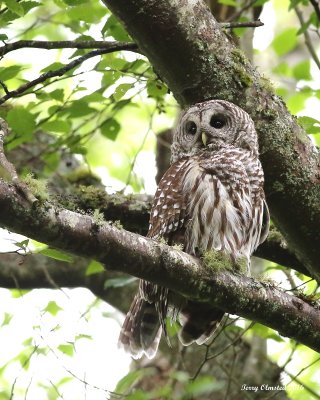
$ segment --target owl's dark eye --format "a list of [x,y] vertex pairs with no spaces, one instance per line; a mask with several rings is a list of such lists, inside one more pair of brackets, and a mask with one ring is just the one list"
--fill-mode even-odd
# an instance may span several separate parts
[[197,127],[196,123],[192,121],[188,121],[185,126],[186,132],[191,135],[195,135],[197,131]]
[[216,129],[221,129],[226,124],[226,120],[222,117],[218,115],[213,115],[211,118],[210,122],[210,126]]

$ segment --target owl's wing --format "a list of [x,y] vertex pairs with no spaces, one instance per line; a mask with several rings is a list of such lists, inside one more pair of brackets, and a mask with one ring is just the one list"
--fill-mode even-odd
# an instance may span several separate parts
[[262,227],[260,236],[259,240],[259,244],[263,243],[266,239],[268,235],[269,231],[270,223],[270,214],[268,206],[265,200],[263,202],[263,212]]
[[148,237],[156,239],[161,238],[168,239],[171,233],[175,232],[181,228],[185,222],[186,203],[182,188],[184,177],[190,168],[190,163],[188,159],[183,158],[170,166],[160,181],[153,201],[153,204],[150,215]]

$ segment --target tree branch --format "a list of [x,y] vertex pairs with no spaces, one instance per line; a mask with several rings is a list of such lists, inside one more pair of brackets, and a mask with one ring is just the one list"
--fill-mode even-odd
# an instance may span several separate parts
[[107,271],[89,275],[86,274],[88,264],[88,260],[80,257],[75,257],[72,263],[68,263],[49,258],[40,254],[32,254],[24,255],[5,253],[0,255],[0,286],[4,288],[25,290],[38,288],[59,289],[62,287],[73,288],[85,287],[98,297],[114,307],[124,312],[128,310],[133,296],[136,289],[136,285],[127,285],[121,289],[111,286],[105,288],[106,281],[110,279],[119,278],[120,273],[108,272]]
[[219,25],[220,27],[225,29],[240,28],[245,28],[249,27],[254,28],[264,26],[264,23],[263,23],[259,20],[255,21],[239,22],[231,22],[219,23]]
[[117,51],[123,50],[132,51],[136,51],[137,47],[134,43],[124,43],[120,45],[118,42],[111,42],[109,48],[103,48],[96,50],[90,52],[76,59],[62,67],[56,70],[44,73],[37,78],[22,85],[18,88],[16,90],[10,91],[0,98],[0,105],[6,102],[8,99],[18,97],[25,93],[26,91],[47,80],[51,78],[61,76],[65,74],[69,71],[80,65],[85,61],[93,57],[100,55],[106,54]]
[[[273,220],[284,236],[290,247],[313,276],[320,278],[320,229],[320,164],[318,152],[294,117],[290,115],[282,100],[275,95],[272,86],[248,61],[243,54],[230,40],[221,29],[202,0],[137,0],[128,2],[127,0],[103,0],[113,13],[123,22],[129,33],[168,85],[181,105],[185,105],[213,98],[224,99],[235,103],[247,111],[253,119],[259,135],[260,152],[266,180],[265,189]],[[297,203],[300,209],[297,213]]]
[[66,48],[75,49],[108,49],[112,48],[118,50],[113,50],[111,51],[123,50],[126,46],[125,50],[137,51],[139,49],[135,43],[127,43],[119,42],[84,40],[86,41],[49,41],[27,40],[21,40],[11,43],[5,43],[5,45],[0,47],[0,57],[12,51],[24,48],[34,48],[51,50],[52,49],[62,49]]
[[189,298],[207,302],[228,312],[258,321],[278,331],[282,335],[291,337],[315,350],[320,352],[320,311],[298,298],[273,287],[243,276],[239,276],[227,271],[215,270],[215,264],[204,267],[198,259],[164,244],[143,237],[83,215],[53,206],[48,203],[42,204],[38,202],[27,205],[15,187],[0,180],[0,220],[6,228],[44,242],[54,247],[82,256],[96,259],[108,266],[108,269],[120,271],[167,287]]
[[[318,57],[317,53],[313,45],[313,41],[307,29],[304,29],[303,33],[305,40],[306,47],[307,47],[311,56],[320,71],[320,61]],[[299,20],[301,26],[302,28],[305,24],[305,23],[302,12],[301,11],[297,5],[294,9]]]
[[[68,208],[73,203],[73,209],[83,209],[86,213],[90,210],[98,208],[103,215],[106,221],[119,221],[126,230],[144,235],[147,233],[149,217],[152,203],[152,196],[144,195],[131,195],[127,196],[120,194],[108,194],[102,189],[89,190],[88,193],[82,188],[79,190],[75,187],[74,196],[70,197],[64,197],[60,199],[61,205],[65,204]],[[274,229],[272,229],[267,239],[263,244],[259,246],[254,255],[261,258],[271,261],[288,268],[292,268],[308,276],[311,274],[288,247],[284,239],[280,233]]]

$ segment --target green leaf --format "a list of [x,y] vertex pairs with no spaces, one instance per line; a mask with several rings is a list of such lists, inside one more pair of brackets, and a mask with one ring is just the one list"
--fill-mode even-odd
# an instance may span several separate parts
[[290,3],[289,10],[294,9],[297,5],[301,3],[305,5],[308,5],[308,1],[310,0],[290,0]]
[[273,40],[272,45],[273,48],[279,57],[286,54],[295,48],[297,44],[297,29],[295,28],[288,28],[282,32]]
[[80,5],[72,7],[67,10],[67,14],[69,18],[73,21],[83,21],[87,23],[93,23],[100,22],[101,20],[105,15],[105,8],[101,6],[97,7],[97,6],[90,5],[90,9],[88,5],[89,4],[80,4]]
[[97,91],[83,97],[82,98],[81,100],[85,101],[86,103],[95,102],[100,103],[104,101],[105,101],[105,97],[98,91]]
[[1,324],[1,327],[9,324],[12,319],[13,315],[6,312],[5,312],[3,316],[3,320]]
[[105,89],[112,85],[121,77],[121,73],[117,71],[108,71],[108,70],[104,72],[101,82],[101,86]]
[[272,339],[278,342],[282,342],[285,340],[283,339],[271,329],[261,324],[257,323],[255,323],[253,327],[251,329],[255,334],[265,339]]
[[63,353],[71,357],[74,355],[74,345],[72,344],[62,344],[58,346],[58,349]]
[[18,75],[18,73],[24,68],[20,65],[12,65],[12,66],[1,68],[0,69],[0,80],[2,81],[6,81],[13,78]]
[[[152,399],[155,397],[150,394],[146,392],[141,389],[138,389],[128,395],[126,395],[125,399],[128,400],[147,400]],[[157,398],[159,398],[158,396]]]
[[312,78],[312,76],[310,70],[310,60],[305,60],[297,64],[293,67],[293,76],[298,80],[311,80]]
[[121,128],[121,125],[113,118],[107,118],[100,127],[101,134],[107,138],[113,141],[115,140]]
[[55,62],[42,69],[41,72],[43,73],[51,71],[55,71],[65,66],[65,64],[59,62]]
[[62,89],[57,89],[55,90],[54,90],[50,92],[48,92],[48,95],[53,99],[61,102],[62,101],[64,100],[64,90]]
[[276,74],[288,77],[292,77],[292,68],[290,68],[287,62],[280,62],[282,63],[278,63],[272,70],[272,72],[276,73]]
[[127,92],[127,91],[133,87],[133,85],[128,83],[125,83],[118,85],[113,94],[113,97],[115,101],[119,101]]
[[72,256],[71,256],[68,254],[58,250],[50,248],[48,248],[41,250],[39,253],[44,255],[50,258],[57,259],[55,260],[63,261],[71,263],[73,260]]
[[119,381],[116,387],[115,392],[119,394],[125,394],[128,390],[129,392],[130,388],[145,376],[147,376],[151,374],[152,370],[151,368],[146,368],[142,369],[136,370],[130,372]]
[[320,132],[320,121],[315,119],[311,117],[306,116],[302,116],[297,118],[300,125],[304,128],[307,134],[319,134]]
[[41,125],[43,130],[51,132],[62,132],[67,133],[69,132],[71,127],[71,123],[68,121],[60,120],[57,120],[53,121],[49,121]]
[[162,83],[158,81],[153,80],[149,80],[147,84],[147,92],[150,97],[158,99],[159,98],[163,97],[168,91],[167,86]]
[[66,112],[71,116],[69,117],[74,117],[76,118],[85,116],[97,111],[95,108],[89,106],[86,101],[80,100],[75,100],[66,110]]
[[101,263],[94,260],[92,260],[89,264],[86,270],[85,275],[87,276],[92,275],[98,273],[104,272],[105,270],[102,264]]
[[36,7],[38,7],[42,5],[42,4],[36,1],[25,1],[21,4],[24,10],[24,14],[26,14],[32,9]]
[[44,311],[49,312],[51,315],[56,316],[58,312],[62,310],[62,308],[54,301],[49,301]]
[[92,336],[87,334],[78,334],[77,336],[76,334],[75,341],[82,339],[92,340]]
[[0,34],[0,40],[3,41],[8,40],[8,36],[5,34]]
[[235,7],[237,6],[237,4],[235,0],[219,0],[218,3],[221,4],[227,5]]
[[31,240],[27,239],[25,240],[24,240],[20,242],[15,242],[15,246],[19,247],[20,248],[25,251],[25,249],[26,251],[29,244],[29,241]]
[[119,21],[114,15],[111,15],[103,27],[101,31],[104,37],[105,36],[112,36],[115,40],[122,41],[131,41],[131,40],[128,34]]
[[289,110],[292,114],[296,114],[300,111],[304,109],[306,100],[310,97],[310,94],[302,91],[300,92],[293,94],[295,95],[290,96],[286,102],[287,106]]
[[75,6],[86,3],[89,1],[87,0],[64,0],[64,3],[70,6]]
[[104,284],[104,288],[117,288],[122,287],[128,285],[137,280],[137,278],[133,277],[121,277],[119,278],[114,278],[106,280]]
[[9,10],[16,14],[20,16],[23,16],[24,14],[24,9],[21,4],[18,3],[17,0],[3,0],[4,4],[5,3]]
[[16,107],[9,111],[7,115],[7,121],[10,127],[18,134],[24,136],[30,137],[36,128],[35,117],[33,114],[22,107]]
[[212,377],[206,376],[202,376],[191,382],[186,386],[186,391],[188,394],[192,394],[192,396],[199,396],[204,394],[208,394],[214,391],[219,390],[223,385],[222,381],[221,383],[216,382],[214,378]]

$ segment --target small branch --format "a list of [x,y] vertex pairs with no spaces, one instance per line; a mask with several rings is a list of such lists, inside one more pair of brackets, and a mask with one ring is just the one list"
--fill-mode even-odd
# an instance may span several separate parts
[[86,272],[89,262],[86,258],[74,257],[73,262],[68,263],[49,258],[41,254],[30,254],[24,255],[4,253],[0,254],[0,287],[10,289],[18,289],[23,290],[48,288],[49,289],[55,289],[63,287],[72,288],[84,287],[88,289],[95,295],[109,304],[123,312],[127,311],[134,295],[135,285],[127,285],[121,288],[111,287],[105,288],[105,283],[108,279],[119,278],[119,274],[106,271],[87,276]]
[[254,28],[264,26],[264,23],[263,23],[259,20],[255,21],[239,22],[231,22],[219,23],[219,25],[220,27],[225,29],[240,28]]
[[319,23],[320,21],[320,10],[319,1],[315,0],[310,0],[310,2],[312,5],[314,9],[317,16]]
[[[306,47],[307,47],[312,58],[316,64],[319,70],[320,70],[320,61],[314,48],[312,42],[312,40],[307,29],[305,29],[303,33],[305,40]],[[301,26],[303,26],[305,23],[302,12],[300,10],[298,7],[295,7],[294,9],[299,20]]]
[[21,200],[21,196],[15,187],[0,180],[0,221],[3,226],[13,231],[44,242],[53,247],[85,257],[94,258],[108,266],[108,269],[123,272],[152,282],[164,286],[189,298],[209,303],[230,313],[239,315],[264,324],[278,331],[281,335],[291,337],[316,351],[320,351],[320,311],[301,299],[272,286],[267,285],[247,277],[236,275],[226,270],[215,269],[215,265],[203,266],[200,260],[169,246],[124,230],[103,222],[97,221],[92,217],[61,209],[48,203],[43,205],[39,203],[26,206]]
[[133,51],[138,50],[138,46],[134,43],[113,42],[101,41],[48,41],[26,40],[21,40],[16,42],[11,43],[7,43],[3,46],[0,47],[0,57],[12,51],[23,48],[34,48],[51,50],[52,49],[61,49],[65,48],[78,49],[104,49],[117,48],[122,51],[124,46],[128,46],[127,50]]
[[54,71],[49,71],[41,75],[37,78],[20,86],[18,89],[11,91],[4,96],[0,98],[0,105],[6,102],[8,99],[18,97],[25,93],[26,91],[43,82],[51,78],[61,76],[65,74],[69,71],[80,65],[85,61],[93,57],[117,51],[125,50],[130,51],[135,51],[137,46],[133,43],[124,43],[120,46],[119,44],[112,44],[108,48],[104,48],[92,51],[74,60],[65,66]]

